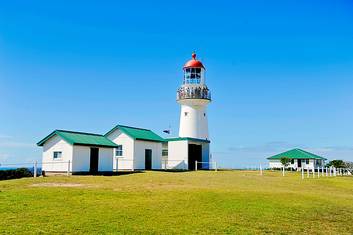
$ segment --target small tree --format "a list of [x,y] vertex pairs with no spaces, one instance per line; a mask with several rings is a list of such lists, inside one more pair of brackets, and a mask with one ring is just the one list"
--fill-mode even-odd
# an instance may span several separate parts
[[345,161],[345,168],[353,169],[353,162],[351,162],[347,161],[346,163]]
[[280,160],[281,163],[284,167],[285,168],[288,166],[291,160],[290,158],[286,157],[281,157]]
[[332,167],[330,166],[337,168],[344,168],[346,165],[344,161],[342,160],[334,160],[330,161],[327,165],[327,167]]
[[346,167],[348,171],[352,174],[353,174],[353,162],[346,161],[345,164],[345,169]]

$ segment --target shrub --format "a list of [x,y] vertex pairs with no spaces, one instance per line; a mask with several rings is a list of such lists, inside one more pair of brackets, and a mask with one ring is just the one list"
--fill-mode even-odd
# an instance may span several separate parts
[[33,175],[29,169],[25,168],[16,168],[18,169],[8,170],[0,170],[0,180],[4,180],[15,179],[26,177],[33,177]]
[[331,161],[325,166],[329,167],[334,166],[332,167],[339,168],[344,168],[345,166],[345,162],[342,160],[333,160]]

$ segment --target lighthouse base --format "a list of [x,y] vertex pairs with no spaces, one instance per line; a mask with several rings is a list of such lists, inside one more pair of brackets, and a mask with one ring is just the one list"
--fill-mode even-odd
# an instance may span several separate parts
[[209,147],[210,142],[205,140],[196,139],[190,138],[170,138],[172,139],[167,139],[168,143],[168,159],[165,160],[167,164],[166,165],[166,169],[184,170],[207,169],[211,169],[210,154],[210,145]]

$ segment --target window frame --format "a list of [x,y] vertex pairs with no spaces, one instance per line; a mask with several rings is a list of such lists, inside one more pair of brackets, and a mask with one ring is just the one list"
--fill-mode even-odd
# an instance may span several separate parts
[[62,158],[62,151],[53,151],[53,160],[62,160],[63,156]]
[[117,145],[117,147],[115,149],[115,156],[118,157],[122,157],[123,155],[123,145]]

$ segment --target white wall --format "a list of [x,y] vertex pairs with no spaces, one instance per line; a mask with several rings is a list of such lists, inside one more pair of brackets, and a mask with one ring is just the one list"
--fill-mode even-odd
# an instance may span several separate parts
[[209,160],[210,162],[210,153],[209,148],[210,144],[208,143],[202,143],[202,162],[207,162],[206,164],[202,164],[202,167],[205,168],[211,168],[215,166],[210,165]]
[[101,171],[109,172],[113,171],[113,164],[114,152],[114,148],[105,148],[101,147],[100,149],[99,147],[99,161],[98,170]]
[[188,141],[186,140],[183,140],[179,141],[169,141],[168,144],[168,160],[167,169],[178,169],[187,170],[188,168]]
[[[208,116],[206,111],[209,100],[201,99],[186,99],[177,101],[181,104],[180,120],[179,135],[181,137],[187,137],[203,139],[208,139]],[[187,115],[184,114],[187,113]]]
[[[55,135],[44,143],[43,147],[42,162],[42,170],[50,172],[50,171],[55,172],[67,172],[68,168],[68,163],[69,159],[72,163],[72,160],[73,146],[68,143],[65,141],[60,137],[56,135]],[[58,151],[62,152],[62,157],[63,158],[54,160],[53,157],[53,153],[54,151]]]
[[[310,169],[317,168],[317,165],[315,163],[315,159],[309,159],[309,164],[307,164],[306,165],[305,160],[302,159],[301,162],[301,166],[305,169],[309,168]],[[283,166],[280,160],[269,160],[269,167],[272,168],[282,168]],[[294,163],[295,164],[290,164],[289,163],[288,168],[298,168],[297,158],[296,160],[295,158]]]
[[90,147],[84,146],[75,145],[74,147],[73,145],[73,151],[72,170],[74,172],[88,172],[90,168]]
[[135,140],[134,143],[134,168],[137,169],[145,169],[145,149],[151,149],[152,151],[152,169],[161,169],[162,153],[162,143],[160,142],[145,141],[139,140]]
[[[86,146],[74,145],[73,148],[73,155],[72,168],[73,172],[88,172],[90,169],[90,156],[91,146]],[[98,167],[98,171],[113,171],[113,148],[109,148],[99,147]]]
[[116,157],[115,154],[115,150],[114,152],[113,169],[116,170],[129,170],[133,169],[134,151],[134,139],[123,133],[119,130],[115,130],[115,131],[111,133],[106,137],[116,144],[124,146],[123,147],[123,156]]

